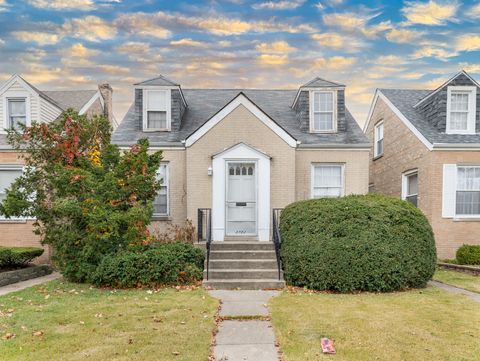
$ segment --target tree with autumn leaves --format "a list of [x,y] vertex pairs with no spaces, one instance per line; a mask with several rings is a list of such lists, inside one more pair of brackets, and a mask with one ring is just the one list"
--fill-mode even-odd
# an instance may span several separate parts
[[53,246],[53,260],[66,278],[73,281],[88,282],[104,256],[148,243],[151,237],[147,228],[153,212],[152,202],[160,186],[155,176],[162,157],[161,152],[148,153],[148,140],[141,140],[122,154],[119,147],[110,143],[110,123],[103,117],[88,118],[73,111],[67,111],[56,121],[49,123],[36,123],[20,132],[10,131],[8,135],[9,143],[24,157],[25,171],[11,186],[4,201],[0,206],[0,213],[8,217],[26,217],[35,219],[34,226],[35,233],[40,234],[42,243]]

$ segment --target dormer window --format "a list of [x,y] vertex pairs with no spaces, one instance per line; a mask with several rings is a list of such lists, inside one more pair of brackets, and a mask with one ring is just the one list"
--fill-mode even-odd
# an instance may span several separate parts
[[22,130],[20,124],[27,125],[26,106],[26,98],[7,98],[8,105],[7,109],[8,113],[8,128],[20,131]]
[[169,131],[171,122],[171,99],[170,90],[144,90],[144,101],[143,124],[143,129],[147,131]]
[[310,128],[311,132],[336,132],[336,91],[312,91],[310,98],[311,109],[310,122]]
[[447,90],[447,100],[446,133],[449,134],[475,134],[476,99],[476,87],[466,86],[449,86]]

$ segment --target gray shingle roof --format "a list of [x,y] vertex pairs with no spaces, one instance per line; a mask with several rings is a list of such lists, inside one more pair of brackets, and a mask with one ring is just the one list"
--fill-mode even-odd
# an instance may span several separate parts
[[178,86],[180,85],[170,80],[162,75],[159,75],[158,77],[140,82],[133,85],[137,85],[156,86]]
[[54,101],[60,108],[64,110],[68,108],[72,108],[77,111],[79,111],[97,92],[97,90],[74,90],[70,91],[43,91],[41,92]]
[[379,89],[393,104],[430,143],[448,143],[452,144],[465,143],[480,143],[480,133],[474,134],[447,134],[439,130],[429,123],[414,106],[416,104],[422,99],[432,92],[432,90],[395,89]]
[[294,110],[290,107],[297,92],[296,90],[221,89],[184,89],[183,93],[186,99],[188,106],[182,120],[181,128],[177,131],[165,132],[142,132],[140,124],[134,115],[134,105],[131,106],[123,120],[115,131],[112,137],[113,142],[122,145],[128,145],[134,143],[141,138],[148,138],[151,144],[159,146],[178,145],[233,99],[242,92],[280,126],[297,140],[306,145],[325,145],[329,144],[336,145],[363,145],[368,144],[368,140],[348,110],[346,112],[347,131],[331,134],[315,134],[302,131]]
[[345,85],[338,83],[326,80],[319,77],[317,77],[303,85],[301,86],[304,87],[344,87]]

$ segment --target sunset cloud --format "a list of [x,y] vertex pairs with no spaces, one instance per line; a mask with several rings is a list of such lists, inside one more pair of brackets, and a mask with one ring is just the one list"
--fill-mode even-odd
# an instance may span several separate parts
[[171,32],[163,26],[161,25],[161,21],[153,15],[148,14],[144,13],[132,13],[130,14],[121,14],[115,21],[115,25],[120,29],[131,35],[150,36],[161,39],[165,39],[171,37]]
[[427,2],[406,2],[406,6],[400,10],[410,24],[433,25],[440,25],[445,24],[445,22],[454,20],[458,7],[458,3],[453,1],[447,2],[438,2],[431,0]]
[[197,41],[190,38],[185,38],[177,40],[171,41],[170,40],[170,45],[175,46],[180,46],[199,47],[206,47],[204,46],[208,45],[203,42]]
[[387,40],[391,42],[400,43],[411,43],[420,37],[420,32],[413,30],[402,28],[395,28],[397,29],[392,29],[388,32],[387,32],[385,36]]
[[476,34],[467,34],[458,37],[455,42],[455,46],[456,50],[461,51],[476,51],[480,50],[480,35]]
[[40,45],[46,45],[55,44],[59,42],[61,38],[61,36],[57,34],[53,33],[49,33],[36,31],[35,32],[25,31],[16,31],[12,33],[15,38],[23,42],[35,42]]
[[115,37],[117,32],[115,27],[110,24],[102,19],[96,16],[88,16],[84,18],[78,18],[67,21],[63,26],[63,29],[66,34],[70,36],[87,40],[91,41],[95,41],[106,40],[111,39]]
[[331,32],[324,33],[320,33],[311,35],[312,40],[318,43],[319,46],[329,48],[341,50],[345,52],[355,52],[366,46],[364,42],[352,36]]
[[256,4],[252,5],[253,10],[254,9],[259,9],[280,10],[286,10],[295,9],[303,4],[307,0],[282,0],[280,1],[269,1]]
[[430,57],[436,58],[440,60],[445,60],[449,58],[457,55],[457,53],[448,51],[442,48],[430,47],[422,47],[414,52],[411,56],[415,59]]
[[256,46],[256,50],[263,53],[288,53],[296,50],[297,49],[291,46],[285,41],[274,41],[276,42],[268,43],[261,43]]
[[68,9],[75,10],[91,10],[95,8],[95,2],[92,0],[28,0],[28,3],[33,6],[39,8],[46,8],[56,10],[70,10]]
[[288,56],[286,55],[263,54],[262,54],[257,57],[258,64],[259,63],[263,65],[280,65],[287,64],[289,61]]

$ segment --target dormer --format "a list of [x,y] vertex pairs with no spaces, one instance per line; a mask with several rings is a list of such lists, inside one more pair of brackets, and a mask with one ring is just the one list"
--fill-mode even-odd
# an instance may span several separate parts
[[441,132],[448,134],[474,134],[479,131],[480,126],[480,117],[477,105],[480,101],[480,85],[464,71],[461,71],[439,87],[420,100],[414,107],[418,111],[423,115],[428,122]]
[[138,120],[140,128],[145,132],[168,131],[176,131],[180,129],[181,125],[181,121],[187,105],[181,89],[180,85],[168,79],[161,75],[158,77],[134,84],[135,88],[135,115]]
[[345,109],[345,85],[330,81],[317,77],[299,88],[293,103],[292,107],[296,112],[296,116],[302,131],[313,133],[334,133],[346,130]]

